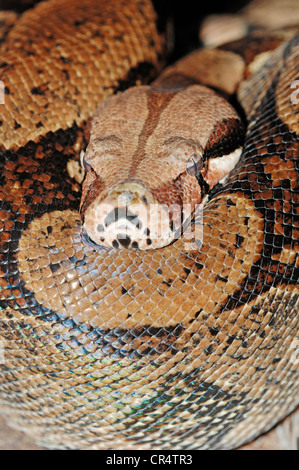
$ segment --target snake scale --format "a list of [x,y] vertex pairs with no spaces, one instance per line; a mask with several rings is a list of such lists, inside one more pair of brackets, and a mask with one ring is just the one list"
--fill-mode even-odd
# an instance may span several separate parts
[[[161,31],[156,28],[156,15],[149,0],[48,0],[25,12],[5,33],[1,44],[0,77],[5,87],[5,104],[0,105],[0,309],[0,337],[4,352],[0,367],[0,411],[11,425],[29,433],[42,445],[51,448],[98,449],[232,449],[266,431],[298,406],[298,218],[298,102],[293,84],[298,78],[298,33],[281,28],[278,33],[257,31],[246,44],[240,39],[214,49],[199,49],[162,73],[152,86],[140,86],[143,79],[154,80],[166,46]],[[187,232],[157,248],[147,227],[145,247],[126,239],[122,246],[104,246],[107,230],[97,218],[98,198],[108,197],[117,182],[118,195],[125,198],[121,184],[129,184],[132,192],[146,204],[145,194],[161,203],[175,198],[180,204],[191,197],[205,199],[200,226],[201,244],[188,246]],[[221,100],[236,93],[246,118],[246,133],[242,155],[226,177],[218,168],[220,156],[234,154],[242,139],[234,134],[241,125],[235,111]],[[86,170],[82,193],[78,170],[81,151],[87,148],[83,160]],[[124,101],[133,91],[121,92],[137,82],[133,101]],[[103,103],[91,124],[89,120],[100,103],[114,93],[118,93]],[[185,168],[191,156],[195,164],[190,175]],[[211,112],[205,105],[216,102]],[[203,91],[207,83],[213,90]],[[186,97],[186,107],[180,105]]]

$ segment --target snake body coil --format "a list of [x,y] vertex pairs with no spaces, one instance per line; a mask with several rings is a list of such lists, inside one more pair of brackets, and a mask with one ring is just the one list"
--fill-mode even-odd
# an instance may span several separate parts
[[[189,241],[186,233],[169,245],[156,249],[109,249],[89,243],[82,236],[82,221],[79,213],[81,188],[72,174],[76,172],[81,150],[86,147],[88,134],[94,135],[87,122],[103,99],[146,76],[153,78],[163,52],[164,43],[155,26],[155,15],[150,2],[136,0],[92,1],[49,0],[26,12],[6,36],[1,46],[0,77],[5,86],[5,105],[0,105],[0,288],[0,338],[6,355],[0,366],[0,409],[11,425],[37,436],[38,442],[52,448],[124,449],[216,449],[233,448],[269,429],[298,405],[298,246],[298,104],[292,84],[298,80],[298,35],[274,35],[260,46],[258,35],[251,43],[252,54],[237,41],[218,50],[201,50],[178,63],[175,69],[166,70],[156,88],[169,86],[192,87],[212,81],[212,87],[229,95],[237,92],[248,123],[242,156],[226,181],[215,185],[203,211],[200,247],[186,249]],[[148,140],[171,101],[155,95],[155,100],[163,102],[162,108],[149,100],[139,113],[151,106],[153,122],[141,125]],[[103,190],[99,174],[90,169],[87,162],[86,182],[93,171],[91,185],[84,187],[81,208],[88,207]],[[241,82],[232,86],[212,67],[221,67],[225,57]],[[111,157],[106,177],[116,178],[126,167]],[[146,169],[149,186],[157,177],[154,159]],[[169,121],[181,131],[183,111],[178,110]],[[137,148],[146,148],[142,134],[137,134]],[[204,56],[211,66],[210,76],[203,64]],[[260,52],[264,66],[253,59]],[[144,154],[136,154],[141,165]]]

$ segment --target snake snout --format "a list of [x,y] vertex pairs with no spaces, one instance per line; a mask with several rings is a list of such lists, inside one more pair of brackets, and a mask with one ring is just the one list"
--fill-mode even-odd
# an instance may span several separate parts
[[167,206],[158,203],[152,193],[145,187],[142,184],[130,181],[119,185],[111,190],[103,200],[95,200],[85,213],[84,227],[91,240],[97,244],[108,247],[119,248],[137,248],[141,249],[158,248],[168,244],[174,239],[174,233],[173,224],[169,217]]

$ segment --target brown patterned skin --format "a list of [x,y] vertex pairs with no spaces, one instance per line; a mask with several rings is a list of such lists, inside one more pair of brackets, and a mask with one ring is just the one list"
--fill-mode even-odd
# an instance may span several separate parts
[[[43,11],[49,20],[48,6],[41,4],[36,10],[23,16],[21,25],[10,33],[20,37],[20,46],[8,36],[0,66],[9,90],[5,107],[1,111],[1,135],[0,278],[1,294],[0,337],[5,347],[5,357],[0,370],[0,393],[1,411],[9,423],[34,435],[39,443],[48,447],[98,449],[222,449],[233,448],[265,431],[298,405],[298,267],[296,263],[298,248],[298,113],[298,104],[291,102],[291,84],[297,77],[298,36],[276,49],[264,67],[241,85],[239,95],[248,119],[248,128],[242,158],[223,187],[215,191],[203,214],[202,245],[198,250],[186,250],[186,236],[159,250],[105,250],[84,244],[79,208],[81,187],[67,173],[67,161],[78,158],[85,141],[83,123],[96,106],[87,99],[97,90],[98,101],[118,87],[125,77],[118,74],[124,61],[119,44],[114,51],[119,63],[112,72],[94,59],[82,67],[80,53],[74,54],[65,38],[61,45],[45,52],[42,40],[34,41],[34,29],[24,29],[25,20],[37,28],[35,15]],[[137,69],[139,61],[157,63],[152,48],[154,29],[147,33],[142,15],[134,8],[134,22],[143,21],[138,42],[130,41],[136,31],[120,36],[137,61],[128,66]],[[82,37],[80,14],[87,15],[87,8],[80,10],[81,1],[72,3],[77,10],[67,16],[72,32],[69,42]],[[107,2],[121,7],[122,15],[113,24],[112,31],[120,31],[126,6],[136,2]],[[59,66],[64,68],[44,80],[38,79],[38,58],[43,69],[42,76]],[[52,0],[53,10],[69,2]],[[150,12],[148,1],[137,4]],[[22,64],[16,49],[23,47]],[[74,31],[74,13],[78,25],[78,36]],[[94,31],[88,22],[87,37]],[[67,86],[63,76],[73,77]],[[147,50],[141,57],[141,45]],[[94,67],[99,71],[93,79]],[[71,117],[64,122],[64,114]]]

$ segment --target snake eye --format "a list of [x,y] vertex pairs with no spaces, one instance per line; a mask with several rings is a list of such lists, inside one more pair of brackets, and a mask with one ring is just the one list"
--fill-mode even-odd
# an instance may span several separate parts
[[194,153],[189,159],[186,166],[186,170],[189,175],[192,176],[196,177],[200,172],[202,168],[202,158],[200,154]]
[[86,172],[87,172],[91,170],[91,166],[90,164],[86,162],[85,155],[84,151],[81,151],[80,157],[80,161],[82,168],[83,166]]

